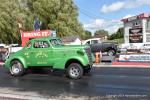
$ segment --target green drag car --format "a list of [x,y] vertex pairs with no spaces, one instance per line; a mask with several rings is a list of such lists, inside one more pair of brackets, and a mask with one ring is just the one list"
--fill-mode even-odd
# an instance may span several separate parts
[[43,38],[33,39],[29,41],[23,49],[11,55],[6,59],[5,63],[5,67],[9,69],[12,76],[22,76],[28,68],[37,68],[49,67],[53,69],[63,69],[66,71],[66,75],[70,77],[70,78],[77,79],[82,77],[83,73],[87,73],[91,70],[93,63],[92,57],[91,50],[89,46],[73,45],[63,45],[61,39],[57,38],[52,38],[48,37],[50,38]]

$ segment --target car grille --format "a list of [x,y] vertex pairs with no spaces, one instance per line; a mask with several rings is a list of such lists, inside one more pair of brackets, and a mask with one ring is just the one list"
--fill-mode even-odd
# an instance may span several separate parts
[[89,48],[85,48],[86,53],[88,57],[90,65],[91,64],[93,64],[92,58],[91,49]]

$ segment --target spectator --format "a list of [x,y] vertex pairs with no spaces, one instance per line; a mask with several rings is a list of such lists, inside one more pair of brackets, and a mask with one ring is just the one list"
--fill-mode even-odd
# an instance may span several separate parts
[[48,47],[48,44],[45,42],[44,41],[43,47],[46,48]]
[[35,42],[34,46],[35,48],[39,48],[39,46],[38,42]]
[[32,44],[30,44],[32,43],[28,44],[27,48],[31,48]]

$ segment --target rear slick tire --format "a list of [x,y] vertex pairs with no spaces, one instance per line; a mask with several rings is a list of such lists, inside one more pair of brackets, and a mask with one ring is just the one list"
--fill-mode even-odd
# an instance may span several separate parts
[[11,62],[11,65],[10,72],[12,76],[22,76],[24,74],[25,70],[22,64],[22,63],[17,60],[15,60]]

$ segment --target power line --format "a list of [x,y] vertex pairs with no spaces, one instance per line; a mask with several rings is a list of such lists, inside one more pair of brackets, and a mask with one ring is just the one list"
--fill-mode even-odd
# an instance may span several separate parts
[[93,18],[98,18],[96,17],[97,15],[95,13],[91,12],[88,10],[81,8],[79,8],[80,10],[81,11],[87,14],[87,13],[91,15],[92,15]]
[[97,18],[87,14],[88,13],[86,13],[82,11],[80,11],[81,13],[92,19],[97,19]]
[[[79,8],[80,12],[86,16],[92,19],[97,19],[99,18],[95,16],[98,16],[94,14],[94,13],[82,8]],[[112,19],[107,19],[103,17],[99,17],[102,19],[110,20]]]
[[[97,17],[95,16],[96,15],[82,8],[79,8],[80,12],[84,15],[92,19],[97,19]],[[89,13],[90,13],[90,14],[89,15]],[[94,16],[93,17],[93,15],[94,15]]]

